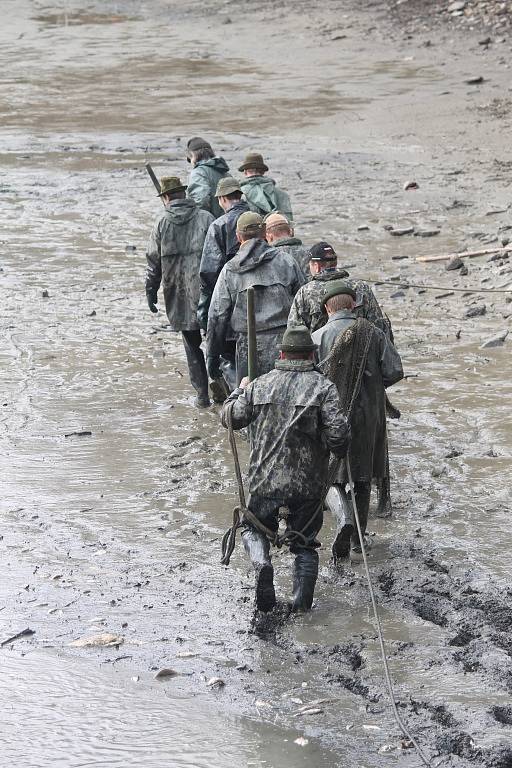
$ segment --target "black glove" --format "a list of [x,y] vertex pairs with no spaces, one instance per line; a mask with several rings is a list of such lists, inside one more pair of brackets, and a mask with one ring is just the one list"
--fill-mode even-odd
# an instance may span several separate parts
[[210,379],[214,380],[219,379],[223,376],[220,367],[219,360],[219,356],[214,357],[207,357],[207,369]]
[[146,290],[146,295],[149,308],[152,313],[157,313],[158,309],[156,305],[158,300],[157,296],[158,292],[157,289],[151,288]]

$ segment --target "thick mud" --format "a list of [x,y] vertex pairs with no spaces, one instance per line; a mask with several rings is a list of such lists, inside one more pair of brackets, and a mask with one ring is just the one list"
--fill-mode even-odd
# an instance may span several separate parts
[[[322,531],[321,570],[313,613],[293,618],[283,609],[263,619],[252,615],[252,577],[239,547],[228,570],[220,566],[220,539],[236,502],[233,466],[217,410],[195,411],[181,340],[166,329],[165,316],[148,313],[143,288],[145,239],[160,206],[142,165],[150,159],[158,173],[186,174],[182,144],[191,135],[206,135],[233,168],[250,149],[263,152],[277,180],[289,190],[296,214],[296,234],[306,242],[329,239],[353,275],[371,280],[391,320],[408,377],[389,393],[403,417],[390,425],[393,519],[371,519],[371,563],[400,711],[433,762],[457,766],[512,766],[510,695],[512,691],[510,505],[512,434],[510,424],[510,342],[481,349],[487,338],[510,328],[512,268],[507,254],[463,259],[468,271],[445,271],[446,262],[419,264],[415,256],[488,248],[511,237],[512,152],[503,137],[510,131],[510,41],[479,45],[479,33],[417,27],[411,38],[384,3],[330,2],[316,9],[301,3],[127,2],[110,3],[16,3],[0,30],[4,71],[1,93],[0,411],[0,642],[29,627],[34,632],[2,646],[2,696],[9,703],[2,733],[5,765],[125,765],[228,766],[418,766],[419,759],[392,719],[362,565],[335,573],[329,564],[330,519]],[[290,593],[290,555],[280,551],[275,554],[279,598],[284,604]],[[108,631],[118,638],[112,647],[79,648],[71,642]],[[46,735],[59,719],[60,729],[52,746]],[[413,228],[411,235],[393,236],[389,228]],[[179,674],[154,680],[162,667]]]

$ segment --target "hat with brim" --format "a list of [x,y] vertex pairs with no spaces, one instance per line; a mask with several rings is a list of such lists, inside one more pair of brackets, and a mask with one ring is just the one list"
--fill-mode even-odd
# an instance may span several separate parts
[[235,192],[242,192],[241,188],[238,181],[234,177],[226,176],[219,180],[215,194],[215,198],[216,197],[226,196]]
[[328,243],[324,241],[320,241],[311,247],[309,253],[309,257],[310,261],[337,261],[337,256],[335,251],[333,247]]
[[256,153],[252,153],[247,155],[242,164],[238,170],[242,172],[248,169],[254,169],[261,170],[265,172],[269,170],[268,166],[265,163],[261,154]]
[[341,281],[332,281],[329,286],[325,294],[322,299],[322,303],[324,307],[329,300],[334,297],[340,295],[347,295],[351,296],[356,301],[357,295],[354,289],[349,285],[345,282]]
[[247,211],[240,215],[236,224],[236,230],[241,234],[249,234],[254,233],[255,235],[260,232],[265,225],[262,217],[258,214],[251,211]]
[[280,345],[280,349],[282,352],[293,353],[300,353],[311,352],[317,349],[317,345],[313,341],[309,329],[303,325],[299,325],[295,326],[291,326],[285,331]]
[[160,192],[158,196],[161,197],[166,194],[169,194],[180,191],[185,191],[187,188],[187,186],[182,184],[181,180],[177,177],[161,177],[160,180]]

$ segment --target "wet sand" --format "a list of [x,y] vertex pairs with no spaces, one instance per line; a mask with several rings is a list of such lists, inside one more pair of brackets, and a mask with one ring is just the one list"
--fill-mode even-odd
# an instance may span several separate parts
[[[278,182],[289,190],[296,214],[296,232],[306,243],[329,239],[354,277],[399,282],[403,287],[378,285],[376,294],[391,319],[408,378],[389,393],[404,416],[390,424],[394,519],[372,521],[372,562],[401,710],[429,754],[450,756],[451,765],[510,766],[512,759],[500,746],[510,744],[512,665],[510,599],[511,371],[509,339],[502,347],[479,349],[485,339],[510,326],[509,294],[444,295],[454,287],[485,288],[512,284],[510,260],[466,259],[468,276],[415,262],[416,255],[486,247],[509,234],[512,154],[506,138],[510,130],[509,42],[479,47],[478,36],[439,31],[430,46],[428,30],[407,41],[379,7],[367,10],[332,3],[306,13],[301,4],[199,3],[126,2],[59,6],[4,1],[7,18],[0,34],[4,66],[1,97],[0,387],[1,566],[0,641],[28,626],[36,632],[1,649],[6,689],[21,718],[21,699],[29,694],[40,705],[30,712],[32,736],[20,745],[19,718],[7,721],[4,736],[10,764],[45,765],[56,758],[41,738],[54,705],[51,668],[63,696],[56,709],[74,725],[65,700],[78,697],[72,666],[98,684],[82,686],[84,705],[95,709],[111,690],[127,692],[125,723],[138,723],[168,705],[187,714],[191,738],[202,740],[205,768],[227,764],[232,752],[211,754],[212,737],[204,738],[207,708],[218,713],[219,744],[231,739],[240,765],[295,765],[412,766],[419,760],[401,741],[388,705],[362,568],[333,575],[328,563],[331,522],[323,530],[322,567],[313,614],[270,627],[263,638],[251,632],[252,578],[239,548],[228,570],[219,565],[219,543],[235,502],[234,472],[217,411],[195,411],[180,339],[165,329],[165,316],[148,313],[143,288],[145,242],[160,205],[142,166],[149,159],[159,173],[186,174],[182,147],[189,135],[206,135],[234,169],[249,150],[263,151]],[[123,750],[106,755],[93,738],[99,718],[89,718],[66,745],[69,764],[123,765]],[[133,751],[145,766],[166,759],[188,766],[186,740],[161,744],[150,728]],[[78,638],[107,630],[124,638],[119,648],[78,650],[68,645]],[[280,552],[276,557],[280,599],[290,595],[290,557]],[[392,237],[385,225],[441,230],[437,236]],[[152,680],[161,666],[187,673],[163,682]],[[472,304],[486,304],[486,315],[466,320],[463,313]],[[300,707],[319,700],[322,714],[301,715]],[[111,708],[100,717],[113,730],[119,713]],[[405,287],[410,283],[439,285],[434,291]],[[227,683],[222,689],[206,685],[216,675]],[[465,80],[481,73],[485,82],[469,86]],[[404,192],[408,180],[418,181],[419,190]],[[293,743],[299,733],[310,741],[304,746]],[[181,719],[167,712],[176,730]]]

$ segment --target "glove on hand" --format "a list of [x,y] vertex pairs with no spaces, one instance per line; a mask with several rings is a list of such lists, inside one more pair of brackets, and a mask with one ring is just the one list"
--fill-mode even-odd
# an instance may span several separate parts
[[213,380],[219,379],[223,376],[220,367],[219,360],[219,356],[216,357],[207,357],[207,370],[209,377]]
[[158,300],[157,297],[158,291],[155,289],[146,289],[146,295],[149,308],[152,313],[157,313],[158,309],[156,305]]

